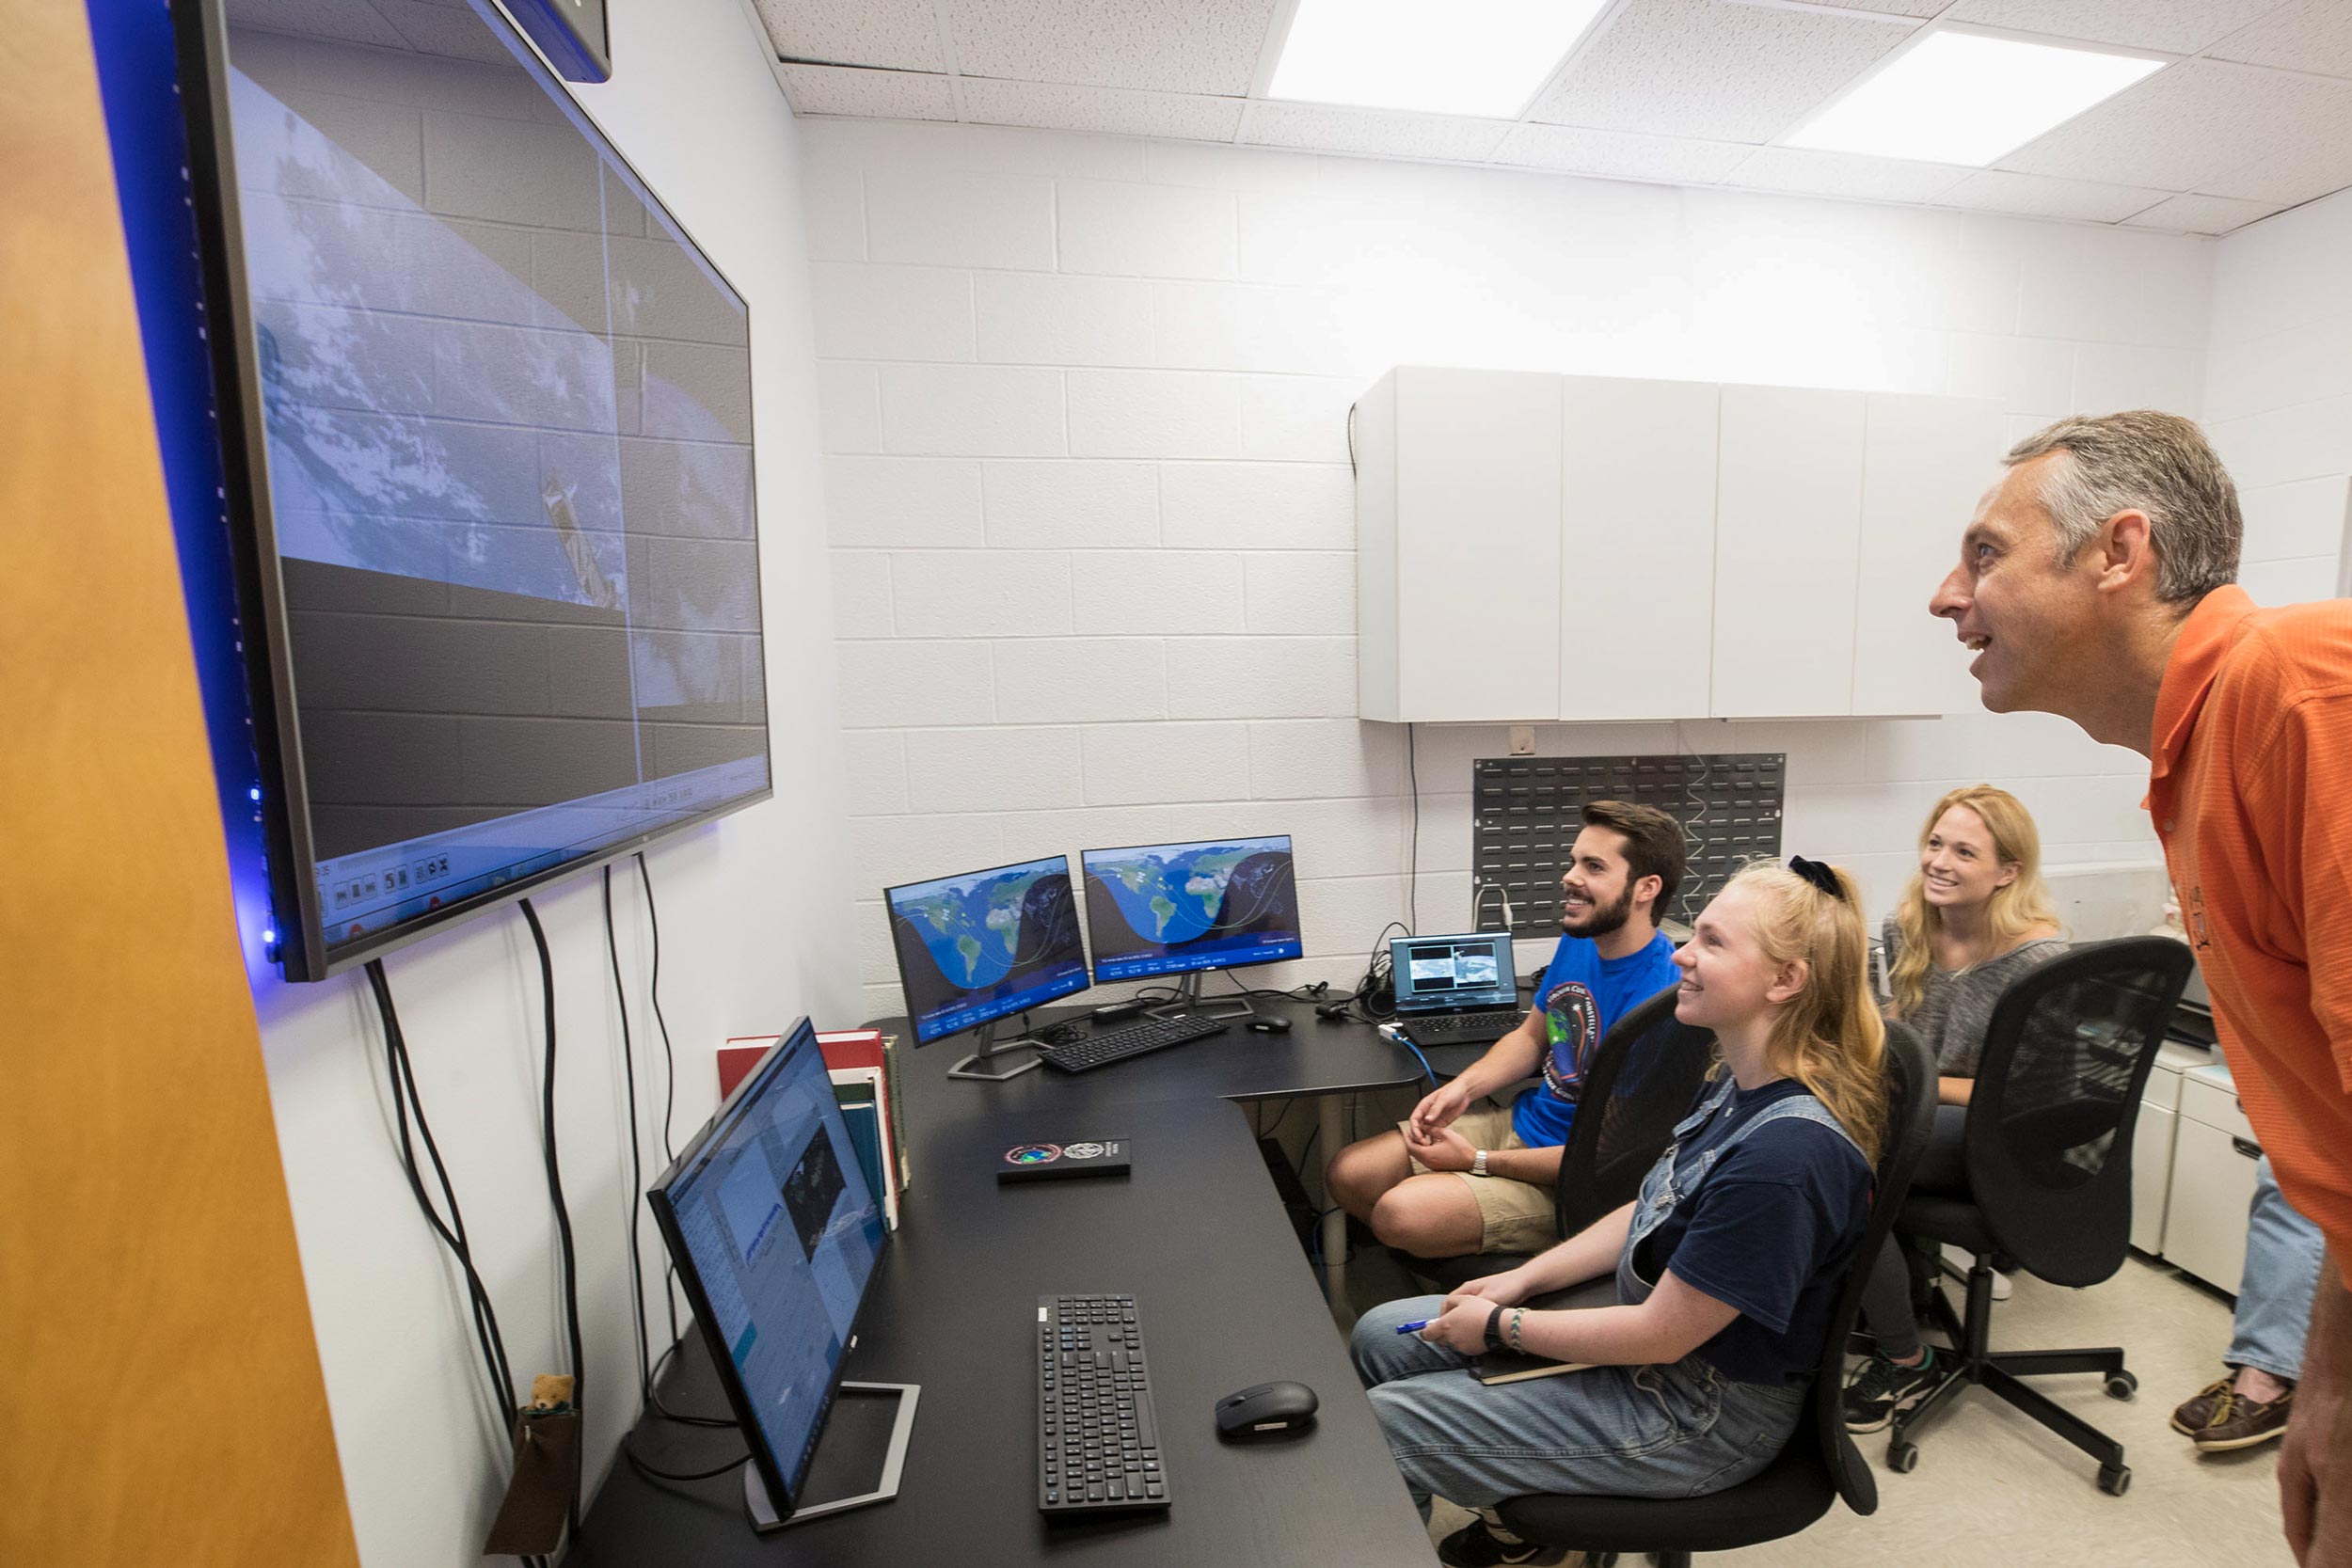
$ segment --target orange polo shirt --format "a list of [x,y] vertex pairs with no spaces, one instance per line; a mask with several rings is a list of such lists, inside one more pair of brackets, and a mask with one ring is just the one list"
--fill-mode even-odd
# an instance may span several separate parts
[[2231,585],[2209,594],[2189,615],[2162,678],[2153,729],[2149,808],[2164,845],[2168,869],[2212,1000],[2217,1031],[2247,1113],[2290,1203],[2326,1232],[2333,1257],[2352,1286],[2352,599],[2260,610],[2242,589]]

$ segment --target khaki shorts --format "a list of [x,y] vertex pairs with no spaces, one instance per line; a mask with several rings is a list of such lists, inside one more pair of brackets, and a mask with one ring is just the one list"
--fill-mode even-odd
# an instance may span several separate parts
[[[1449,1173],[1467,1184],[1480,1212],[1482,1232],[1479,1250],[1483,1253],[1534,1253],[1560,1240],[1556,1224],[1556,1203],[1554,1187],[1496,1177],[1479,1178],[1465,1172]],[[1466,1111],[1451,1126],[1475,1148],[1491,1150],[1527,1148],[1513,1130],[1511,1111],[1487,1101]],[[1408,1145],[1407,1158],[1413,1175],[1438,1174],[1410,1155]]]

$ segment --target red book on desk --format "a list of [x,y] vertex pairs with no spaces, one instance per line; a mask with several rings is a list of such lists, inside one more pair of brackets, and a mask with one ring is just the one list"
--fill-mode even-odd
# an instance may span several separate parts
[[[899,1190],[911,1183],[911,1165],[907,1154],[894,1037],[874,1029],[843,1031],[819,1031],[817,1037],[829,1070],[855,1068],[882,1069],[881,1110],[888,1124],[890,1144],[895,1148]],[[717,1053],[720,1095],[723,1101],[780,1038],[780,1035],[731,1037]]]

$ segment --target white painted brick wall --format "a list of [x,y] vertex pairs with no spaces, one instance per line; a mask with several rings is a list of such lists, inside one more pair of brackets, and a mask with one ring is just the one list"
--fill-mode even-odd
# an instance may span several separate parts
[[[2337,283],[2352,221],[2321,203],[2222,243],[1919,210],[982,127],[810,121],[803,189],[819,283],[820,333],[832,539],[842,578],[841,677],[861,887],[1092,847],[1282,830],[1296,835],[1311,958],[1264,972],[1267,983],[1355,974],[1381,924],[1405,912],[1411,815],[1404,734],[1354,718],[1354,514],[1344,412],[1363,386],[1398,362],[1991,395],[2019,436],[2068,412],[2152,405],[2208,416],[2249,464],[2249,558],[2278,577],[2332,550],[2324,482],[2352,465],[2352,294]],[[1789,845],[1853,866],[1878,910],[1899,893],[1921,816],[1944,789],[1987,780],[2015,789],[2042,817],[2051,862],[2135,862],[2156,852],[2138,812],[2143,765],[2051,719],[1970,713],[1930,721],[1540,725],[1546,753],[1777,750],[1788,754]],[[1470,759],[1508,750],[1501,725],[1421,731],[1421,918],[1431,927],[1469,918]],[[900,1006],[876,902],[859,907],[870,1008]],[[2309,225],[2311,244],[2251,243],[2290,220]],[[2344,354],[2312,347],[2312,323],[2337,323]]]
[[2207,395],[2214,439],[2241,488],[2247,529],[2241,581],[2261,604],[2281,604],[2342,594],[2347,591],[2347,498],[2352,495],[2352,291],[2344,287],[2344,258],[2352,245],[2352,196],[2339,194],[2228,235],[2217,248]]

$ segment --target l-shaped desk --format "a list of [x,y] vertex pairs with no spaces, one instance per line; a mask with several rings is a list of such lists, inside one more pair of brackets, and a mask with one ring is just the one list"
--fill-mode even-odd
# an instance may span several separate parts
[[[848,1568],[1092,1562],[1139,1568],[1302,1564],[1427,1565],[1431,1550],[1237,1101],[1315,1098],[1326,1157],[1343,1139],[1345,1095],[1414,1084],[1422,1064],[1362,1023],[1320,1021],[1308,1005],[1260,1001],[1294,1021],[1289,1034],[1226,1033],[1075,1076],[1042,1068],[1000,1084],[947,1080],[954,1041],[904,1054],[900,1070],[912,1179],[843,1377],[922,1386],[901,1487],[896,1499],[756,1537],[747,1522],[737,1473],[693,1482],[651,1481],[616,1459],[568,1560],[577,1566],[786,1564]],[[1035,1312],[1040,1294],[1110,1291],[1136,1296],[1173,1503],[1164,1514],[1048,1523],[1036,1509]],[[1276,1378],[1307,1382],[1321,1397],[1319,1419],[1307,1434],[1268,1443],[1231,1445],[1216,1438],[1210,1411],[1218,1396]],[[993,1168],[1009,1147],[1107,1136],[1133,1139],[1131,1176],[999,1185]],[[686,1428],[648,1417],[628,1439],[656,1467],[692,1472],[722,1465],[741,1444],[733,1430]],[[692,1328],[661,1388],[670,1408],[719,1414],[725,1404]],[[1335,1215],[1326,1222],[1325,1258],[1345,1256]],[[1449,1072],[1478,1053],[1456,1048],[1435,1066]],[[882,1022],[909,1041],[901,1019]]]

